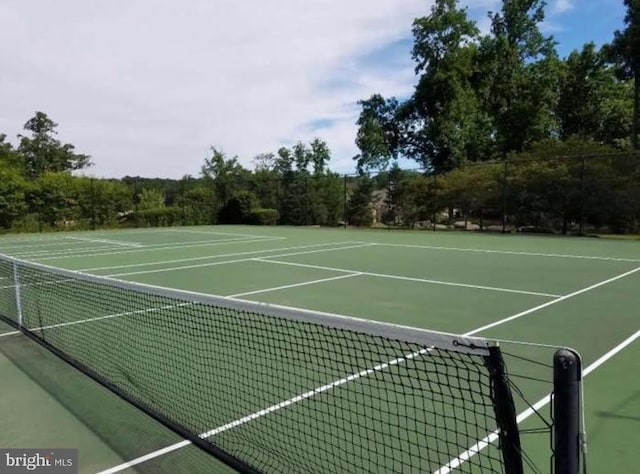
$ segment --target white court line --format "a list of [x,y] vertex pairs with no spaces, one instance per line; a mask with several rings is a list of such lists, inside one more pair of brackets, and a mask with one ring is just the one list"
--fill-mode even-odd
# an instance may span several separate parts
[[640,263],[640,259],[609,257],[590,256],[566,254],[546,253],[515,251],[500,250],[480,249],[436,246],[420,245],[384,243],[380,241],[377,245],[393,247],[416,248],[431,250],[453,251],[483,253],[495,254],[516,255],[542,257],[591,260],[604,261],[612,261],[621,262]]
[[[468,460],[478,454],[484,449],[499,439],[498,431],[494,431],[454,459],[450,460],[447,464],[439,468],[434,474],[448,474]],[[637,332],[613,348],[584,369],[582,374],[583,378],[587,376],[631,344],[640,337],[640,331]],[[539,400],[531,407],[521,413],[517,416],[517,423],[520,424],[525,420],[545,406],[550,403],[551,395],[547,395]]]
[[310,248],[323,247],[334,245],[346,245],[364,243],[362,242],[351,242],[347,241],[345,242],[323,243],[281,248],[252,251],[230,253],[188,258],[160,261],[155,261],[147,263],[141,263],[88,268],[76,270],[82,272],[88,272],[106,270],[151,266],[164,264],[181,263],[185,262],[238,256],[289,250],[294,250]]
[[[97,275],[95,276],[114,277],[152,273],[164,272],[166,271],[187,269],[230,264],[254,261],[253,257],[250,258],[246,258],[222,261],[223,262],[212,262],[204,264],[184,266],[178,267],[122,273],[107,275]],[[273,255],[276,257],[305,254],[319,252],[323,251],[340,250],[355,248],[362,246],[368,246],[371,244],[361,244],[345,247],[330,247],[317,250],[301,252],[289,253],[281,255]],[[251,254],[269,252],[276,252],[286,250],[292,250],[298,248],[305,248],[332,245],[336,244],[313,244],[315,245],[275,249],[271,249],[262,251],[242,252],[237,255]],[[63,279],[31,284],[24,284],[21,286],[35,286],[55,284],[75,280],[71,279]],[[14,284],[8,285],[0,286],[0,290],[6,289],[15,288]],[[78,272],[85,272],[88,270],[70,270]]]
[[[98,317],[61,323],[44,326],[33,328],[28,328],[29,331],[32,332],[76,325],[119,317],[132,315],[143,314],[171,309],[192,305],[194,303],[180,303],[182,304],[170,305],[153,308],[149,308],[107,315]],[[21,334],[21,331],[12,331],[10,332],[0,334],[0,337]]]
[[42,240],[46,243],[32,244],[25,245],[23,241],[23,243],[16,243],[12,245],[4,245],[0,244],[0,250],[13,249],[17,249],[15,248],[22,249],[31,247],[42,248],[40,247],[52,246],[69,245],[69,242],[64,238],[62,238],[58,240],[50,240],[52,241]]
[[236,298],[263,293],[276,291],[298,287],[317,284],[332,281],[354,277],[362,275],[362,273],[350,273],[350,274],[309,281],[270,288],[252,291],[245,292],[226,296],[229,298]]
[[495,322],[491,323],[479,328],[469,335],[475,334],[527,315],[563,301],[569,299],[615,281],[626,277],[640,271],[640,266],[634,269],[611,278],[574,292],[568,294],[535,307]]
[[[215,243],[215,244],[231,242],[283,240],[285,238],[272,238],[250,239],[236,237],[225,239],[207,240],[184,242],[173,242],[154,244],[144,244],[142,248],[150,249],[161,248],[181,248],[187,245],[194,246],[200,246],[198,244],[206,245]],[[109,251],[109,254],[114,253],[125,253],[131,251],[126,251],[118,252],[119,248],[115,247],[107,247],[95,248],[84,247],[79,249],[70,248],[57,250],[32,251],[24,254],[17,254],[18,257],[33,257],[37,254],[49,253],[42,256],[46,257],[55,255],[74,254],[78,254],[82,252],[92,253]]]
[[[100,252],[85,254],[75,253],[77,254],[47,256],[43,257],[34,257],[34,259],[39,261],[64,259],[69,258],[102,256],[107,255],[118,255],[132,253],[156,251],[180,249],[198,247],[203,247],[234,244],[262,242],[278,240],[284,240],[287,238],[281,237],[272,237],[274,238],[250,239],[252,240],[233,239],[221,241],[212,241],[197,243],[173,245],[169,245],[162,247],[154,247],[148,246],[138,249],[107,252]],[[22,255],[22,258],[29,256]]]
[[[272,406],[199,435],[203,439],[214,435],[233,427],[238,426],[252,420],[286,407],[292,404],[314,396],[319,393],[330,390],[336,386],[342,385],[352,380],[366,376],[377,371],[382,370],[390,365],[396,365],[406,360],[429,352],[428,348],[416,353],[410,354],[402,358],[395,359],[370,369],[366,369],[331,383],[289,399],[278,404]],[[191,441],[185,440],[184,441],[168,446],[160,450],[149,453],[148,454],[103,471],[97,474],[113,474],[121,471],[164,454],[171,452],[191,444]],[[640,266],[634,270],[597,284],[591,286],[573,294],[573,296],[580,294],[629,275],[640,270]],[[566,300],[570,295],[533,308],[525,313],[528,314],[553,304]],[[485,328],[479,328],[462,335],[465,336],[471,336],[483,330]],[[497,323],[503,324],[514,318],[506,318]]]
[[[365,376],[375,372],[377,367],[381,370],[391,365],[395,365],[409,358],[413,358],[423,354],[418,353],[408,354],[405,358],[395,359],[371,369],[367,369],[311,391],[302,394],[232,422],[201,434],[198,436],[204,439],[237,426],[298,402],[314,396],[319,393],[329,390],[334,387]],[[149,460],[192,444],[188,439],[140,457],[103,471],[97,474],[114,474]],[[520,314],[520,317],[551,305],[594,289],[639,271],[640,267],[630,272],[625,273],[596,284],[574,293],[533,308]],[[462,336],[472,336],[486,328],[482,327],[466,333]],[[499,321],[494,325],[503,324],[514,319],[514,316]],[[640,332],[633,336],[634,338],[640,337]],[[426,354],[429,349],[422,349]],[[604,362],[605,358],[600,364]]]
[[211,235],[233,236],[237,236],[247,238],[255,238],[266,237],[264,236],[255,235],[249,234],[232,233],[222,232],[212,232],[193,230],[189,229],[177,228],[165,229],[166,232],[188,233],[192,234]]
[[377,273],[339,268],[290,262],[271,260],[277,256],[269,257],[259,258],[254,258],[255,261],[299,267],[320,269],[325,270],[339,272],[358,273],[362,275],[380,278],[400,280],[448,286],[461,287],[491,291],[531,295],[552,298],[559,298],[561,295],[522,290],[486,286],[427,279],[397,275]]
[[[199,435],[200,438],[205,439],[221,433],[287,407],[294,404],[353,381],[396,365],[430,352],[433,348],[427,348],[389,361],[361,371],[306,392],[289,399],[273,405],[261,410],[206,432]],[[169,446],[162,449],[111,468],[100,472],[97,474],[113,474],[129,468],[159,456],[176,450],[191,444],[191,441],[186,440]]]
[[78,237],[74,236],[70,236],[65,238],[67,239],[76,241],[80,241],[92,243],[104,243],[117,246],[132,247],[141,247],[145,244],[134,242],[128,242],[124,241],[107,239],[93,238]]
[[[108,277],[117,277],[166,272],[208,267],[229,264],[248,262],[254,261],[254,258],[244,258],[240,259],[228,260],[220,262],[214,262],[165,268],[122,273],[105,275]],[[366,243],[364,244],[360,244],[341,247],[335,247],[299,252],[275,255],[269,256],[275,258],[299,255],[303,255],[321,252],[346,250],[355,248],[359,248],[371,246],[371,244]]]

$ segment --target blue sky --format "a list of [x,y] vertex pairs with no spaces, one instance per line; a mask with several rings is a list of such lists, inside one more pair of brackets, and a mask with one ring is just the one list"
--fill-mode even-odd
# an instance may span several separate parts
[[[74,143],[79,152],[91,154],[94,165],[86,174],[109,177],[132,175],[178,177],[197,174],[212,144],[250,167],[253,156],[317,137],[326,141],[333,153],[331,168],[344,173],[354,170],[357,101],[378,92],[385,96],[409,97],[416,81],[410,56],[412,19],[428,14],[432,0],[246,0],[242,2],[235,0],[112,0],[108,2],[3,0],[0,4],[0,43],[11,47],[0,48],[0,133],[6,133],[14,144],[23,124],[37,111],[45,111],[59,124],[59,138]],[[615,29],[621,28],[624,11],[622,0],[549,0],[544,31],[556,37],[561,57],[590,40],[600,44],[610,40]],[[470,14],[485,31],[488,27],[486,11],[499,9],[499,0],[465,0]]]

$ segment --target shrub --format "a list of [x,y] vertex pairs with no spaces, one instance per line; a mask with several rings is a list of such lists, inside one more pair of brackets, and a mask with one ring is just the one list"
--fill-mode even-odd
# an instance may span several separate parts
[[278,211],[276,209],[262,208],[255,208],[251,210],[249,220],[249,224],[260,225],[276,225],[278,221],[279,217]]
[[177,225],[181,223],[181,209],[177,207],[172,206],[170,207],[164,207],[139,210],[126,216],[127,221],[133,223],[137,226],[144,227],[160,227]]

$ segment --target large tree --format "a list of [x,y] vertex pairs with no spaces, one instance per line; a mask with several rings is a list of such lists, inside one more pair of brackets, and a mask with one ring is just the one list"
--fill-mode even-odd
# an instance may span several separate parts
[[597,49],[594,43],[586,43],[581,51],[573,51],[563,63],[560,82],[558,106],[556,112],[559,122],[560,138],[566,140],[573,135],[609,144],[620,144],[628,135],[633,104],[628,81],[621,81],[616,78],[612,67],[607,63],[605,54]]
[[501,11],[489,14],[492,33],[481,40],[479,61],[480,79],[479,89],[484,101],[484,108],[489,112],[494,126],[497,151],[502,154],[512,151],[520,151],[538,140],[546,138],[554,129],[553,112],[557,98],[555,93],[558,76],[558,62],[552,37],[544,36],[540,30],[540,25],[544,19],[544,0],[503,0]]
[[30,136],[19,135],[20,140],[18,151],[23,156],[25,172],[30,177],[38,177],[47,172],[66,172],[81,169],[91,165],[89,156],[75,153],[75,146],[68,143],[64,144],[55,138],[58,125],[43,112],[36,112],[35,116],[25,123],[24,129],[30,132]]
[[639,149],[640,117],[640,0],[623,0],[627,10],[624,20],[626,26],[624,30],[619,30],[614,33],[614,39],[612,43],[608,48],[608,52],[610,59],[618,65],[618,72],[621,79],[632,79],[634,82],[634,100],[633,115],[631,131],[631,141],[632,145],[635,149]]

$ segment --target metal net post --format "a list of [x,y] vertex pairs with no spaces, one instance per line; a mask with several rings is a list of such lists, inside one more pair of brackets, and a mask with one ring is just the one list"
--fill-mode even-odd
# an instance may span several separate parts
[[569,349],[561,349],[555,353],[553,361],[554,382],[553,403],[553,417],[554,421],[553,440],[553,462],[554,474],[576,474],[580,473],[581,431],[580,415],[581,411],[580,395],[581,373],[581,362],[579,354]]

